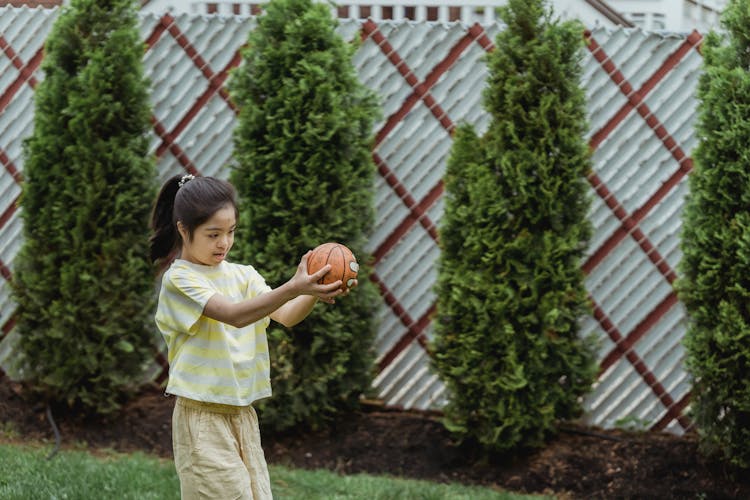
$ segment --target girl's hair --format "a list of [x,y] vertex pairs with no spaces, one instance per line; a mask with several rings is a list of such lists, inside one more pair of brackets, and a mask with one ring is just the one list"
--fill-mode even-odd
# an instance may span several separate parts
[[177,229],[177,222],[180,221],[186,229],[191,240],[195,229],[206,221],[219,210],[230,204],[234,209],[236,218],[238,214],[235,189],[229,182],[211,177],[194,177],[190,175],[176,175],[168,180],[162,187],[156,199],[151,216],[150,258],[153,262],[168,257],[181,243],[181,237]]

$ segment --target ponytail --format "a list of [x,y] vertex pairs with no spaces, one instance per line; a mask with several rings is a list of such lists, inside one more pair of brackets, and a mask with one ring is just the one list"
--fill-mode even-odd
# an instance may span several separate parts
[[150,248],[150,256],[152,263],[168,257],[176,247],[180,238],[176,228],[173,213],[175,200],[181,178],[179,174],[168,180],[162,187],[158,195],[154,205],[151,217],[151,224],[152,234],[149,240]]

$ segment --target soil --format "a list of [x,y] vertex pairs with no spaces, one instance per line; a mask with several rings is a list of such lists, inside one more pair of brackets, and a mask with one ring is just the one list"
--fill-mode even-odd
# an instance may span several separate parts
[[[368,473],[438,481],[482,485],[514,492],[551,494],[563,499],[655,498],[750,499],[750,478],[701,455],[695,435],[676,436],[672,434],[599,429],[577,425],[564,428],[541,449],[513,458],[487,458],[468,445],[457,445],[436,416],[413,412],[391,411],[365,404],[361,410],[323,431],[276,435],[263,431],[263,445],[268,463],[311,469],[329,469],[343,474]],[[62,447],[107,449],[125,452],[141,451],[171,459],[171,416],[174,400],[164,396],[157,387],[149,387],[130,401],[118,415],[107,418],[86,418],[56,410],[54,417],[62,438]],[[27,402],[21,387],[4,378],[0,380],[0,440],[54,443],[55,437],[44,407]]]

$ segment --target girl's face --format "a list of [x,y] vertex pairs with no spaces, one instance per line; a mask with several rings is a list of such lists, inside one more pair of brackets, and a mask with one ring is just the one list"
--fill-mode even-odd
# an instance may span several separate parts
[[225,259],[233,244],[236,225],[235,209],[232,205],[227,205],[213,214],[206,222],[195,229],[191,239],[185,227],[178,220],[178,229],[182,237],[182,249],[181,258],[193,263],[212,266],[217,265]]

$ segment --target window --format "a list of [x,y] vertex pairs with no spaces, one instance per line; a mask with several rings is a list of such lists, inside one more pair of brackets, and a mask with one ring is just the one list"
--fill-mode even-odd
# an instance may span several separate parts
[[657,30],[666,30],[666,24],[665,15],[658,13],[654,13],[652,17],[652,29]]
[[645,27],[645,23],[646,17],[644,13],[640,13],[636,12],[637,13],[632,13],[629,15],[630,19],[631,22],[636,26],[641,28]]

